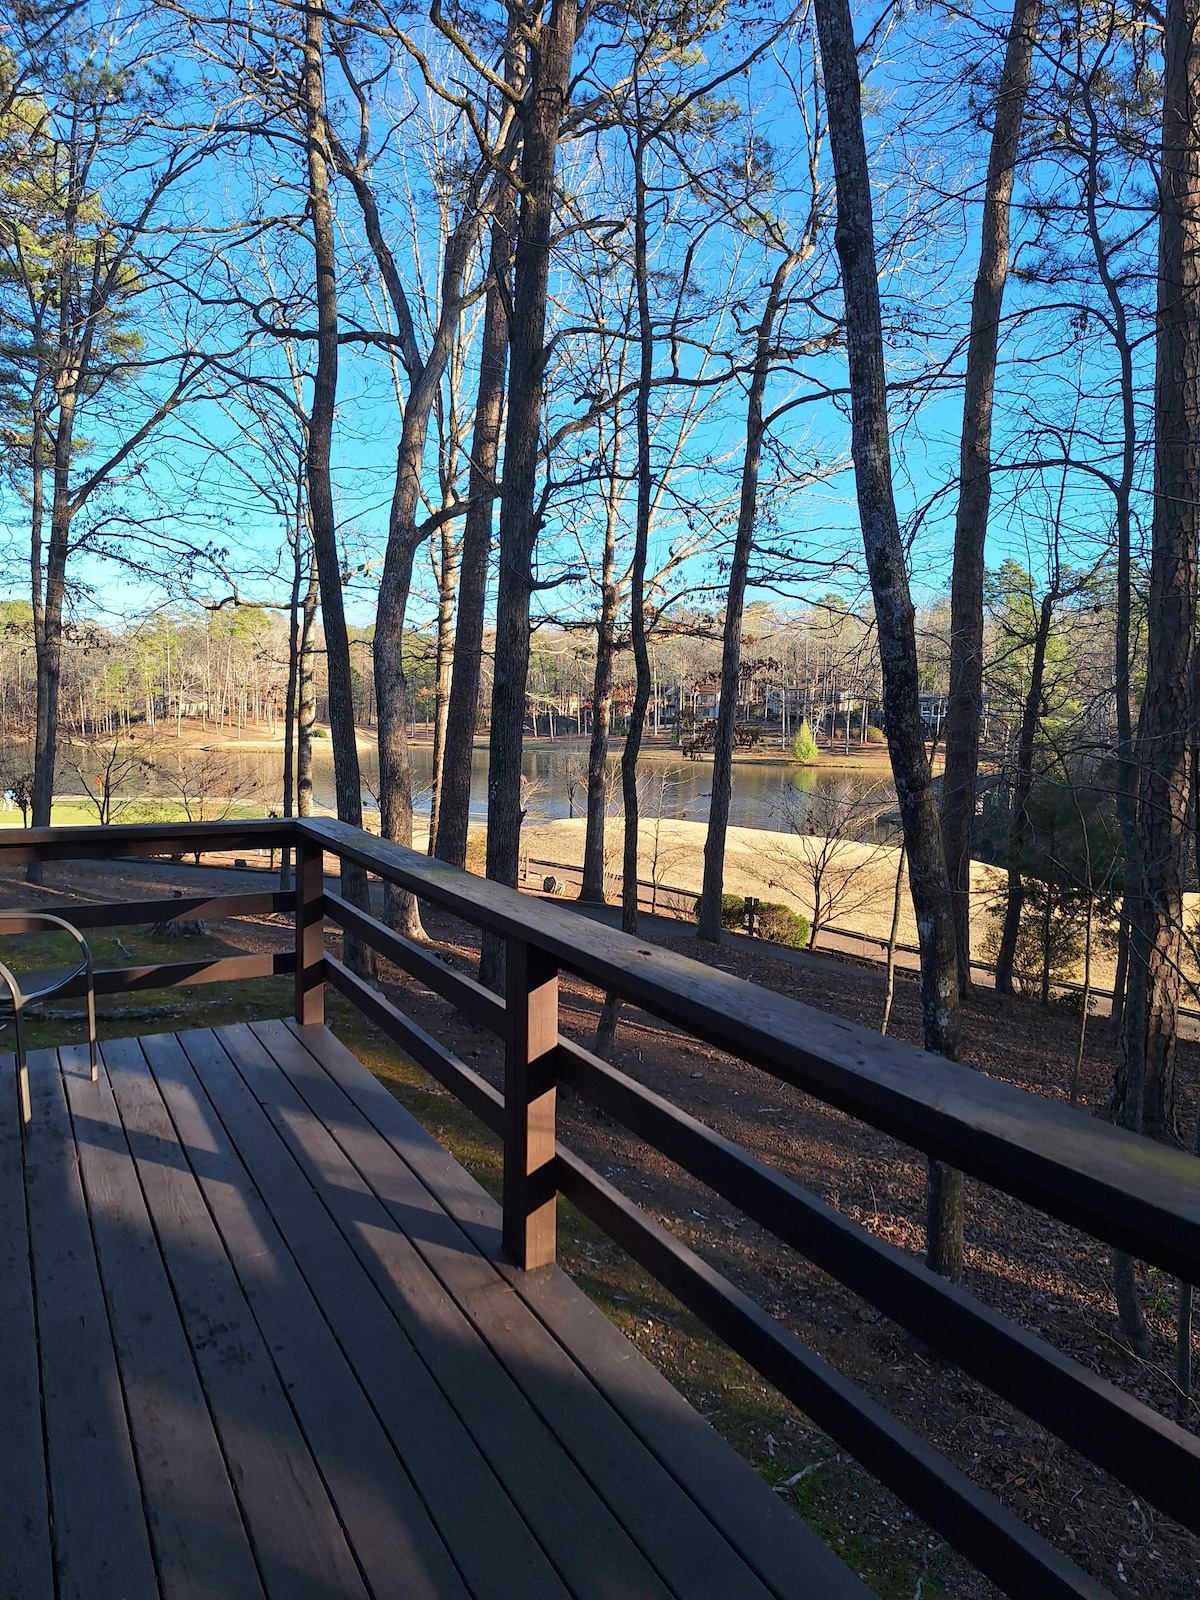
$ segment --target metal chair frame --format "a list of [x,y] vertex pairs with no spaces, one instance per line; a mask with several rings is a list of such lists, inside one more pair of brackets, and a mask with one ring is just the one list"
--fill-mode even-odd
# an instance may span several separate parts
[[86,990],[89,1052],[92,1082],[96,1082],[98,1075],[94,978],[90,948],[80,931],[63,918],[47,912],[0,911],[0,936],[35,932],[50,928],[67,933],[79,946],[83,956],[78,964],[65,973],[55,973],[54,981],[25,992],[10,969],[0,961],[0,980],[7,986],[13,1009],[18,1077],[22,1122],[27,1127],[33,1119],[26,1054],[23,1012],[26,1005],[62,992],[82,975],[86,975]]

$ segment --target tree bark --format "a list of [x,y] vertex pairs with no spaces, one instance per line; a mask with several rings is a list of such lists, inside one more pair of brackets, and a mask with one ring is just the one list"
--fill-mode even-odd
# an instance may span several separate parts
[[[925,1048],[954,1059],[959,1051],[959,1011],[953,912],[938,815],[920,713],[914,614],[893,492],[882,325],[873,232],[870,179],[861,116],[861,90],[848,0],[815,0],[837,195],[835,245],[842,268],[852,420],[852,452],[862,533],[875,608],[889,751],[902,821],[920,950],[920,994]],[[931,1160],[927,1184],[927,1264],[952,1280],[961,1276],[963,1253],[963,1176]]]
[[461,549],[456,548],[450,523],[446,521],[439,530],[440,554],[437,573],[438,597],[430,820],[427,853],[433,855],[439,821],[452,669],[455,600],[460,574]]
[[836,247],[843,272],[852,413],[852,446],[859,511],[877,621],[888,742],[909,864],[909,877],[920,942],[922,1019],[925,1048],[953,1058],[957,1055],[959,1021],[953,916],[938,816],[920,712],[914,615],[892,487],[882,327],[873,234],[870,181],[861,117],[860,88],[848,0],[817,0],[816,13],[822,55],[837,194]]
[[513,207],[507,199],[499,205],[491,229],[490,281],[486,298],[468,491],[469,501],[463,532],[458,607],[435,850],[437,857],[460,867],[465,866],[469,821],[472,765],[481,673],[485,599],[492,536],[509,337],[506,309],[511,274]]
[[297,815],[305,817],[313,815],[313,731],[316,719],[315,643],[316,617],[319,595],[319,582],[315,555],[310,564],[308,587],[303,601],[298,663],[299,681],[297,722],[296,785]]
[[615,579],[617,519],[616,481],[619,447],[614,439],[614,468],[610,478],[601,579],[601,604],[596,629],[596,646],[592,698],[592,725],[588,756],[585,836],[580,900],[602,904],[605,899],[605,852],[608,794],[608,766],[616,640],[617,585]]
[[1013,994],[1013,969],[1025,896],[1024,882],[1021,867],[1021,851],[1030,829],[1027,808],[1033,784],[1033,757],[1042,704],[1045,662],[1056,595],[1052,588],[1041,600],[1035,635],[1029,687],[1025,699],[1018,741],[1017,764],[1007,851],[1007,893],[1004,922],[995,973],[995,988],[999,993]]
[[709,816],[705,840],[703,884],[697,936],[713,943],[720,943],[724,860],[732,782],[732,763],[741,661],[741,640],[745,593],[757,511],[757,491],[764,434],[763,403],[772,361],[774,337],[787,279],[798,257],[789,252],[776,268],[758,330],[747,408],[747,425],[738,519],[727,594],[723,636],[721,684],[714,752]]
[[1137,811],[1139,879],[1130,914],[1130,958],[1122,1053],[1114,1099],[1123,1125],[1163,1139],[1175,1139],[1174,1070],[1188,819],[1188,756],[1193,723],[1192,683],[1195,642],[1197,536],[1200,531],[1200,24],[1199,0],[1168,0],[1165,19],[1155,384],[1154,501],[1147,627],[1146,683],[1138,739],[1139,794]]
[[[521,773],[530,642],[529,627],[534,553],[541,520],[535,497],[540,449],[546,308],[554,202],[554,178],[559,130],[566,109],[578,19],[578,0],[551,0],[549,15],[540,24],[530,46],[529,83],[522,111],[523,133],[510,352],[510,381],[499,526],[499,569],[493,693],[489,748],[487,876],[511,887],[517,883],[522,816]],[[502,988],[502,946],[487,939],[481,959],[481,979]]]
[[[331,454],[338,371],[338,315],[333,214],[330,200],[328,167],[323,137],[323,7],[318,2],[305,8],[303,90],[310,203],[316,285],[318,337],[306,463],[306,481],[326,647],[329,711],[339,820],[362,827],[361,783],[356,739],[349,645],[343,605],[342,578],[331,479]],[[342,895],[363,910],[370,908],[364,869],[344,861],[341,868]],[[347,957],[363,965],[357,942],[346,938]]]
[[966,369],[960,460],[960,488],[956,519],[951,592],[949,691],[946,719],[941,825],[953,901],[959,990],[964,995],[970,988],[970,867],[982,713],[983,599],[986,536],[991,488],[991,433],[999,328],[1009,260],[1009,217],[1020,133],[1042,0],[1015,0],[1004,64],[998,88],[983,208],[980,259],[973,295]]

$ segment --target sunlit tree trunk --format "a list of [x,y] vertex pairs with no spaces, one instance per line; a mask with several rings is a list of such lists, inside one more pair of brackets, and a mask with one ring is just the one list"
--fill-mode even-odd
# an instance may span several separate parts
[[[525,102],[510,344],[510,377],[500,516],[495,665],[489,747],[487,877],[514,887],[517,881],[522,817],[521,773],[530,641],[529,630],[534,554],[540,523],[536,501],[545,354],[544,344],[554,199],[554,177],[560,124],[566,109],[578,20],[577,0],[551,0],[548,16],[541,22],[529,62],[531,82]],[[502,983],[503,950],[490,938],[483,945],[480,977],[497,989]]]
[[995,105],[995,114],[983,208],[980,257],[973,297],[967,358],[951,595],[950,676],[946,721],[941,820],[947,868],[953,896],[959,992],[970,987],[970,873],[982,707],[983,637],[983,595],[986,537],[991,489],[991,433],[999,328],[1009,260],[1009,216],[1020,133],[1042,0],[1016,0]]
[[[848,0],[815,0],[837,194],[835,244],[842,268],[852,417],[852,449],[860,518],[876,616],[888,742],[908,858],[909,880],[920,946],[920,993],[925,1048],[955,1059],[959,1049],[959,1009],[953,912],[936,803],[920,714],[914,613],[893,493],[882,326],[868,168],[861,113],[861,90]],[[927,1261],[937,1271],[956,1279],[962,1271],[963,1192],[961,1175],[931,1161],[928,1186]]]

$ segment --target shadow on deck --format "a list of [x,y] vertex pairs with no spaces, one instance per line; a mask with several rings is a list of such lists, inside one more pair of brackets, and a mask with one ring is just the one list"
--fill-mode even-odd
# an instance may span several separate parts
[[83,1050],[32,1055],[33,1122],[22,1140],[12,1058],[0,1065],[0,1595],[4,1600],[79,1597],[481,1597],[852,1597],[867,1591],[556,1267],[522,1274],[500,1255],[501,1210],[323,1027],[274,1022],[107,1043],[98,1084],[91,1084]]

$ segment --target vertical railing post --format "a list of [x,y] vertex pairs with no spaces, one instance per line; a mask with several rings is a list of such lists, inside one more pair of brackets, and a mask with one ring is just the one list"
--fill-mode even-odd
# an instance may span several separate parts
[[296,839],[295,890],[295,934],[296,940],[295,1017],[303,1025],[321,1025],[324,1021],[324,921],[323,898],[323,849],[301,832]]
[[555,1055],[558,1036],[558,971],[553,959],[521,940],[509,939],[506,954],[505,1106],[504,1118],[503,1243],[506,1254],[519,1266],[529,1270],[554,1263],[556,1247],[556,1185],[554,1168],[556,1109]]

